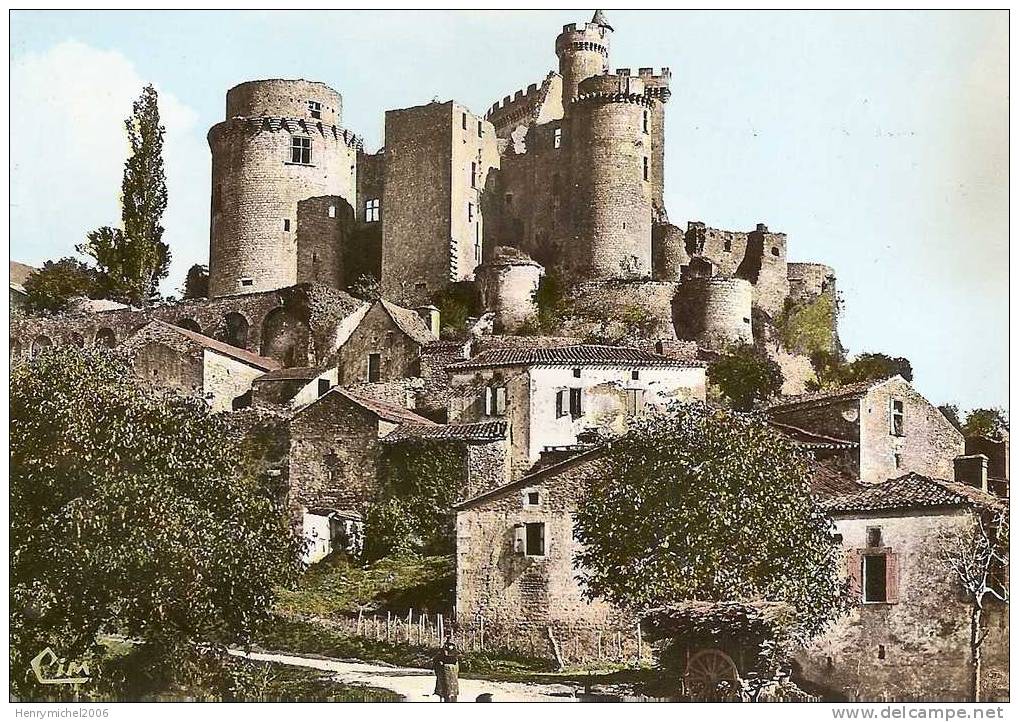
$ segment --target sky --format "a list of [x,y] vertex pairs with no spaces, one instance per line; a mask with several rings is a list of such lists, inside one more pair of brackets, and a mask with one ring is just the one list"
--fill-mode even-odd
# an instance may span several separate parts
[[[963,408],[1008,405],[1008,17],[1005,11],[606,11],[612,26],[612,67],[671,67],[673,92],[666,119],[666,201],[671,222],[684,227],[690,219],[728,230],[751,230],[759,221],[788,235],[788,259],[833,265],[844,304],[839,333],[850,354],[871,351],[910,358],[916,387],[934,403],[956,403]],[[247,11],[12,11],[11,16],[11,258],[35,265],[68,255],[93,227],[119,224],[119,184],[127,147],[122,125],[143,85],[152,82],[159,91],[169,198],[164,224],[174,260],[162,292],[176,294],[190,265],[207,262],[211,165],[206,132],[224,116],[226,90],[245,80],[275,77],[321,80],[343,94],[343,125],[363,136],[369,151],[382,145],[384,110],[455,99],[481,114],[496,101],[544,78],[557,64],[553,41],[564,23],[588,21],[592,11]]]

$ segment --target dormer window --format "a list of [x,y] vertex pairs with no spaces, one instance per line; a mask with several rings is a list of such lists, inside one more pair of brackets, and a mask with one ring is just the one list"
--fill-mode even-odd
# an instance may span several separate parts
[[316,101],[309,100],[307,101],[308,109],[310,116],[315,119],[321,119],[321,114],[322,106],[320,102]]

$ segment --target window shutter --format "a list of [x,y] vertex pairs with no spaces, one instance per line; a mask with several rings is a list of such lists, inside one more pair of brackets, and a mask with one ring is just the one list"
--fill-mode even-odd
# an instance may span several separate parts
[[862,555],[860,550],[848,550],[846,559],[851,599],[858,604],[862,599],[863,584],[862,583]]
[[493,397],[493,389],[490,387],[485,387],[483,394],[483,412],[485,416],[491,416],[494,410]]
[[566,403],[565,399],[567,390],[561,389],[557,391],[556,398],[556,417],[560,418],[565,415],[566,411],[565,412]]
[[887,603],[892,604],[899,602],[899,562],[897,553],[890,551],[886,554],[886,599]]
[[506,391],[505,387],[499,387],[495,389],[495,414],[501,416],[505,414],[506,410]]
[[526,542],[526,527],[522,524],[517,524],[514,528],[514,553],[521,554],[525,554]]

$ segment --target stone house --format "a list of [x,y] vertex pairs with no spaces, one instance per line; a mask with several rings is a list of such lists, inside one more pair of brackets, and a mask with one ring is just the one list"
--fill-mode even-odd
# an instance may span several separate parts
[[[822,636],[806,645],[795,657],[803,677],[851,700],[878,700],[882,695],[930,700],[963,700],[967,695],[970,624],[969,608],[952,570],[939,560],[939,535],[969,529],[976,521],[975,511],[1003,508],[1003,501],[974,486],[910,473],[851,493],[833,496],[822,502],[833,518],[842,542],[855,605]],[[994,600],[986,605],[984,618],[988,631],[983,647],[985,694],[991,699],[1008,697],[1008,607]]]
[[883,380],[861,382],[813,393],[781,399],[769,407],[768,413],[772,420],[790,430],[820,435],[850,445],[841,461],[847,473],[864,483],[877,483],[911,472],[938,478],[952,478],[954,457],[964,453],[964,438],[939,411],[899,375]]
[[262,375],[255,379],[252,386],[252,405],[260,407],[287,406],[297,408],[305,406],[324,394],[337,383],[337,369],[333,367],[293,367],[277,369]]
[[457,622],[465,632],[485,626],[487,638],[494,644],[545,657],[559,656],[568,662],[596,658],[601,639],[605,644],[621,635],[624,654],[634,655],[637,644],[636,622],[605,601],[585,599],[573,564],[580,547],[573,534],[575,512],[585,495],[587,481],[597,476],[602,466],[604,447],[596,447],[457,504],[457,561],[456,606]]
[[590,345],[576,345],[555,348],[533,347],[492,349],[446,367],[451,376],[450,422],[462,423],[501,419],[508,421],[511,453],[511,465],[514,475],[522,474],[539,460],[544,449],[576,446],[583,436],[613,436],[625,432],[626,420],[649,406],[662,406],[674,400],[703,400],[705,396],[705,367],[701,361],[670,358],[634,348]]
[[208,337],[193,331],[153,320],[126,341],[122,347],[129,355],[135,373],[148,382],[160,387],[174,389],[188,394],[196,393],[202,396],[214,412],[229,411],[244,404],[244,398],[249,395],[254,380],[266,373],[279,369],[278,362]]
[[[421,375],[421,356],[428,345],[439,340],[429,325],[417,312],[380,299],[364,307],[347,319],[338,331],[334,364],[338,370],[338,383],[345,385],[360,383],[379,383]],[[422,311],[430,314],[431,309],[423,308]]]

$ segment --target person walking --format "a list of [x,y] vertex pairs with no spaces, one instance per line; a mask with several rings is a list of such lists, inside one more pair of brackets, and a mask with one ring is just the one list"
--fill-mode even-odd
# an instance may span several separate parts
[[458,692],[459,654],[453,640],[449,638],[433,659],[433,667],[436,677],[434,694],[440,697],[442,702],[457,702]]

